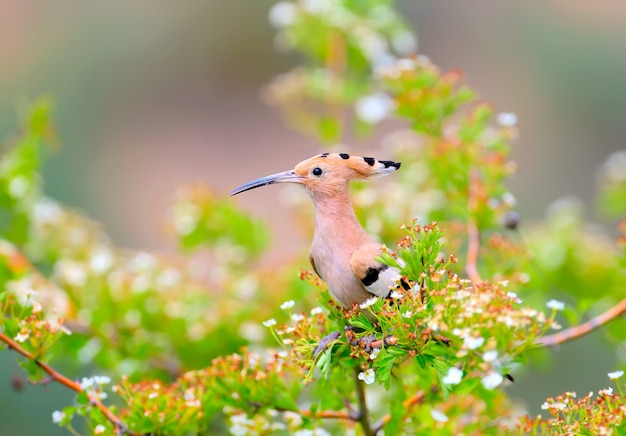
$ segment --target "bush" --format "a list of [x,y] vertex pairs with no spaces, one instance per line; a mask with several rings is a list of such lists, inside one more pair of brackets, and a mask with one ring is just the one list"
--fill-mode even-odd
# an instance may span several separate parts
[[[265,101],[280,108],[291,125],[329,145],[343,140],[348,133],[365,134],[394,114],[409,128],[391,135],[384,156],[402,161],[402,169],[383,184],[358,184],[352,189],[355,210],[367,231],[389,244],[379,260],[398,269],[412,290],[399,288],[386,299],[369,299],[357,307],[342,309],[331,299],[325,284],[308,269],[304,258],[292,259],[270,272],[254,266],[269,244],[266,225],[240,211],[233,202],[198,184],[181,189],[171,215],[182,253],[174,259],[114,247],[97,223],[45,196],[38,170],[47,145],[55,140],[49,100],[34,102],[16,140],[5,147],[0,167],[0,307],[4,314],[0,337],[6,348],[20,353],[20,363],[34,383],[58,382],[77,393],[76,403],[53,413],[53,421],[75,433],[81,415],[93,434],[209,434],[228,431],[234,434],[323,434],[352,431],[362,434],[462,434],[503,433],[622,434],[626,421],[622,370],[608,374],[615,386],[581,397],[570,391],[543,404],[553,418],[523,417],[501,388],[512,380],[516,366],[526,364],[529,351],[574,340],[625,312],[626,224],[616,242],[585,224],[571,203],[562,203],[545,222],[529,230],[526,243],[519,233],[514,198],[504,184],[516,167],[509,159],[510,145],[517,135],[514,114],[499,113],[478,99],[458,71],[441,72],[426,56],[414,54],[414,37],[388,0],[333,2],[278,2],[270,9],[270,20],[278,29],[278,44],[305,54],[306,65],[280,76],[264,90]],[[626,191],[624,155],[616,153],[605,166],[600,195],[601,207],[613,214],[625,213],[618,201]],[[191,265],[189,253],[206,251],[212,278],[199,277]],[[597,313],[599,305],[610,308],[587,322],[561,331],[557,317],[561,312],[571,324],[579,324],[586,313]],[[624,320],[617,320],[604,332],[614,342],[624,340]],[[311,228],[310,213],[298,217]],[[563,291],[556,297],[552,282]]]

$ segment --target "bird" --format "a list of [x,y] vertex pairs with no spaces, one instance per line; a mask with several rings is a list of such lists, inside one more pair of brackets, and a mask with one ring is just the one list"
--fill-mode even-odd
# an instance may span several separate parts
[[315,207],[315,228],[310,250],[310,262],[315,272],[326,284],[332,297],[344,308],[351,308],[375,297],[388,297],[401,278],[398,269],[379,262],[376,258],[381,255],[382,245],[366,232],[356,217],[352,204],[349,189],[350,180],[372,179],[398,171],[402,163],[388,160],[380,160],[370,157],[351,156],[347,153],[330,153],[326,152],[302,161],[290,170],[259,178],[244,184],[232,190],[229,195],[233,196],[256,188],[279,183],[292,183],[302,185],[311,198]]

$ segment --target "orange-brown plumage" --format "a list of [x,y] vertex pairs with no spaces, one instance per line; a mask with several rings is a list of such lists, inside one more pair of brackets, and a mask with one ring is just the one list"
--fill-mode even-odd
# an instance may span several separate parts
[[255,180],[233,190],[232,195],[269,184],[290,182],[303,185],[312,199],[316,210],[316,225],[310,252],[312,264],[317,274],[326,282],[333,297],[344,307],[349,307],[356,303],[360,303],[373,296],[387,296],[390,286],[394,285],[397,272],[375,260],[380,253],[380,244],[367,234],[356,218],[349,194],[349,180],[366,179],[388,174],[395,171],[400,167],[400,163],[389,161],[380,161],[373,158],[353,156],[343,153],[324,153],[303,161],[296,165],[294,169]]

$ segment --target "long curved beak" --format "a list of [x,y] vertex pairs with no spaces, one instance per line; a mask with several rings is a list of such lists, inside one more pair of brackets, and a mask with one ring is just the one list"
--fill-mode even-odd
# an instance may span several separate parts
[[232,190],[229,194],[231,196],[256,188],[277,183],[303,183],[305,179],[302,177],[297,175],[293,170],[278,173],[257,179],[242,185]]

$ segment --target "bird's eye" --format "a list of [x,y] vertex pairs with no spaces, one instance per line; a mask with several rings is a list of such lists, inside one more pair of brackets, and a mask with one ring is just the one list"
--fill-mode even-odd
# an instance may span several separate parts
[[319,177],[321,176],[323,172],[321,168],[317,167],[315,167],[311,172],[314,176]]

